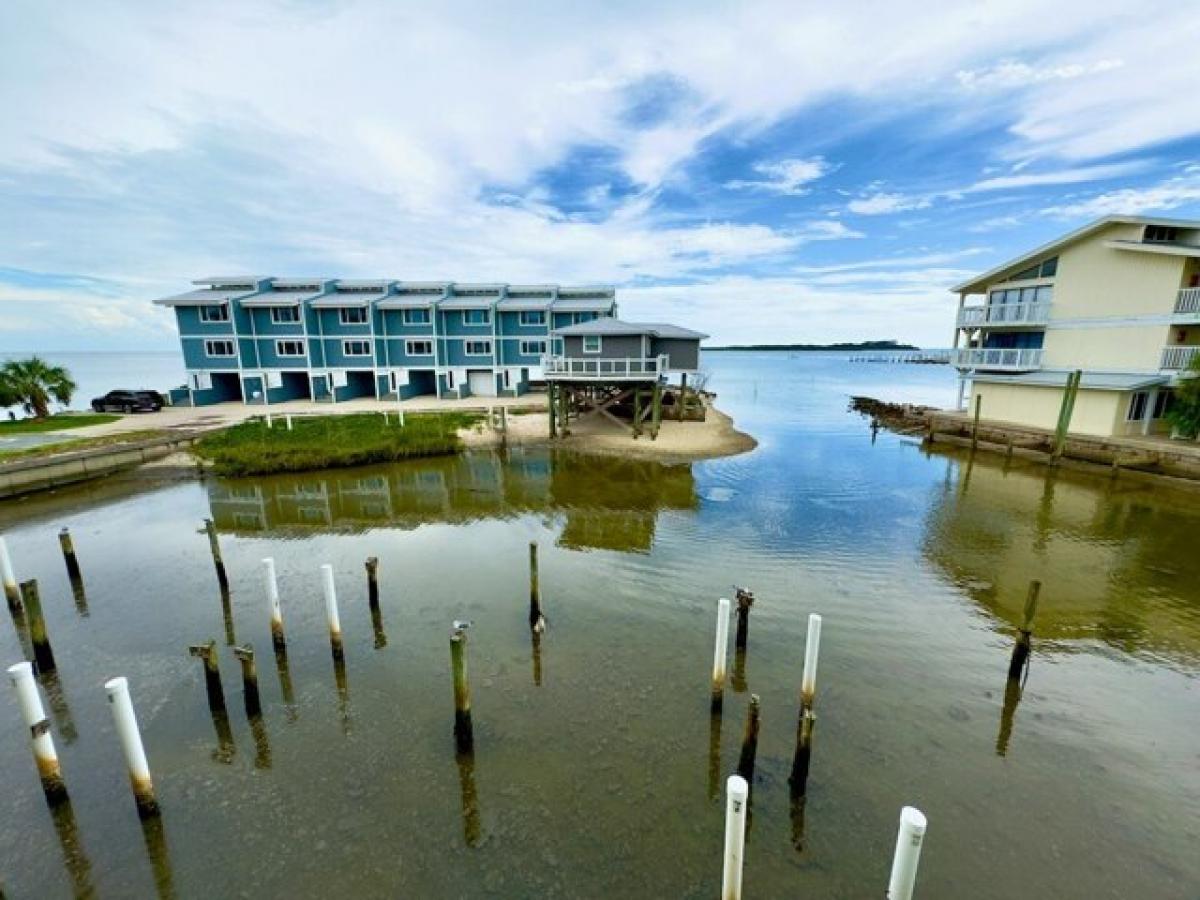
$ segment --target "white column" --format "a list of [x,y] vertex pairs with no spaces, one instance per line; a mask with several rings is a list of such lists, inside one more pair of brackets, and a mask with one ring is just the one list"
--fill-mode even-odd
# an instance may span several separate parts
[[722,892],[722,900],[739,900],[742,896],[742,879],[744,858],[746,817],[749,788],[745,779],[738,775],[732,775],[727,780],[727,799]]
[[1154,409],[1159,392],[1159,388],[1155,387],[1149,391],[1146,405],[1142,419],[1141,426],[1141,431],[1142,435],[1149,435],[1151,431]]
[[891,873],[886,896],[887,900],[911,900],[924,836],[927,824],[925,815],[916,808],[907,806],[902,809]]
[[5,539],[0,535],[0,580],[2,580],[4,593],[11,608],[18,606],[20,602],[20,594],[11,560]]
[[333,571],[331,564],[322,564],[321,569],[322,582],[326,606],[327,618],[332,648],[335,656],[340,656],[342,652],[342,638]]
[[148,765],[128,687],[128,680],[124,677],[116,677],[106,682],[104,686],[112,709],[116,730],[125,756],[131,785],[139,814],[143,818],[157,814],[158,808]]
[[818,613],[809,615],[806,641],[806,645],[801,690],[802,702],[806,708],[812,708],[815,697],[815,683],[820,645],[822,618]]
[[33,671],[32,664],[26,661],[12,665],[7,670],[16,693],[23,720],[31,738],[32,750],[46,796],[53,803],[67,798],[58,758]]

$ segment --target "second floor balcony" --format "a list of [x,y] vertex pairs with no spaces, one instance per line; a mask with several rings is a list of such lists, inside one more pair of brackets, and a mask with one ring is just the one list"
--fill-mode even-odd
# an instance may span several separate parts
[[1177,315],[1190,315],[1200,317],[1200,287],[1183,288],[1179,292],[1175,306],[1174,311]]
[[1183,370],[1188,369],[1196,358],[1200,356],[1200,346],[1194,345],[1175,345],[1164,347],[1161,354],[1160,368],[1166,370]]
[[641,381],[655,381],[667,370],[668,360],[665,355],[656,357],[630,357],[626,358],[604,357],[591,358],[568,356],[547,356],[542,359],[543,376],[549,380]]
[[1049,319],[1049,302],[1018,302],[1016,303],[989,303],[985,305],[963,307],[958,314],[958,327],[965,328],[1019,326],[1045,324]]
[[1039,348],[964,348],[952,351],[951,364],[959,368],[998,371],[1025,372],[1039,370],[1042,364],[1043,350]]

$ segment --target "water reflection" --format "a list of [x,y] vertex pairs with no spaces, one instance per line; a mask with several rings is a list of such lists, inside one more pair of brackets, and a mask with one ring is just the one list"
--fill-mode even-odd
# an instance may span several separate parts
[[699,503],[690,466],[581,456],[539,447],[486,452],[348,471],[213,481],[207,486],[212,516],[220,530],[242,533],[310,533],[314,531],[350,531],[382,525],[411,529],[430,522],[466,522],[484,518],[502,518],[536,512],[563,512],[566,518],[557,543],[568,548],[648,552],[652,547],[659,510],[694,510]]
[[[1177,663],[1200,660],[1200,607],[1194,601],[1195,584],[1200,583],[1200,556],[1194,552],[1195,536],[1200,530],[1200,506],[1193,495],[1155,486],[1111,484],[1074,472],[1016,463],[1006,467],[1001,457],[979,456],[972,465],[958,464],[950,481],[933,504],[924,529],[923,552],[1011,635],[1020,626],[1030,579],[1042,580],[1043,590],[1035,628],[1042,651],[1067,649],[1066,641],[1100,640],[1124,652],[1152,654]],[[1181,520],[1189,520],[1197,527],[1181,527]],[[961,490],[969,476],[970,491]]]
[[46,694],[54,721],[56,732],[62,735],[65,744],[70,745],[77,739],[78,735],[58,672],[54,670],[48,672],[39,672],[37,677]]
[[287,721],[294,722],[298,719],[298,709],[295,701],[294,692],[287,652],[286,645],[279,645],[274,648],[277,670],[281,688],[281,695],[285,705]]
[[145,849],[152,868],[157,896],[162,900],[171,900],[175,895],[172,870],[162,817],[157,815],[140,819]]
[[92,882],[91,865],[82,841],[71,803],[69,799],[50,808],[53,823],[60,845],[66,867],[72,883],[73,894],[77,898],[90,898],[96,895]]
[[456,761],[460,785],[464,840],[467,846],[473,848],[479,846],[482,831],[477,790],[475,780],[475,762],[473,750],[456,754]]

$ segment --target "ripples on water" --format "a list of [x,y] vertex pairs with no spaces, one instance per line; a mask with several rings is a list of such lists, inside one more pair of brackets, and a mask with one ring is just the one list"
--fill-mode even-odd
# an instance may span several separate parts
[[[73,824],[52,820],[41,798],[10,690],[0,696],[0,762],[7,801],[0,831],[0,878],[10,896],[57,896],[91,883],[103,896],[146,896],[165,872],[180,895],[545,896],[710,897],[717,892],[724,807],[710,796],[708,679],[715,598],[742,583],[756,592],[743,684],[728,686],[717,774],[732,771],[749,690],[762,695],[763,719],[746,868],[747,896],[872,897],[886,884],[899,807],[919,804],[931,820],[918,886],[921,897],[1196,897],[1200,779],[1195,748],[1200,662],[1200,561],[1192,550],[1200,521],[1194,497],[988,458],[922,450],[844,411],[850,393],[945,405],[954,399],[953,373],[944,367],[856,364],[823,355],[710,355],[720,405],[761,442],[752,454],[683,467],[588,459],[532,449],[307,476],[182,484],[143,491],[101,484],[0,506],[0,522],[23,577],[38,576],[61,670],[50,712],[73,799]],[[232,744],[219,743],[189,643],[226,635],[212,567],[196,524],[207,515],[217,520],[231,577],[233,635],[258,647],[264,722],[252,729],[242,712],[236,662],[221,644]],[[165,851],[138,828],[100,684],[117,672],[129,676],[164,811]],[[825,614],[814,763],[801,834],[786,797],[806,616],[811,610]],[[450,620],[473,619],[468,645],[477,743],[474,761],[454,760],[447,641]],[[1029,579],[1044,581],[1030,674],[1019,704],[1005,706],[1005,669]],[[276,557],[285,613],[293,702],[286,704],[270,646],[258,560]],[[316,566],[335,565],[347,651],[343,678],[330,660]],[[528,541],[540,542],[543,603],[551,625],[535,660],[526,623]],[[77,614],[53,533],[70,524],[87,582],[88,618]],[[378,648],[365,602],[363,559],[380,556],[385,647]],[[0,632],[3,659],[21,658],[11,626]]]

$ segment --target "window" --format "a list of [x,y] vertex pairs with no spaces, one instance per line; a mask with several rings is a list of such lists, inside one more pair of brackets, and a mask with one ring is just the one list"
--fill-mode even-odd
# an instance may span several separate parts
[[409,340],[405,342],[405,354],[411,356],[429,356],[433,354],[433,345],[432,341],[426,340]]
[[491,325],[491,313],[490,309],[471,309],[464,311],[464,323],[468,325]]
[[298,307],[273,307],[271,310],[271,321],[276,324],[298,323],[300,319]]
[[1144,391],[1138,391],[1131,395],[1127,417],[1127,421],[1133,422],[1143,420],[1148,400],[1148,393]]
[[371,356],[370,341],[364,340],[345,340],[343,343],[343,355],[348,356]]
[[599,316],[594,312],[577,312],[571,315],[571,320],[573,324],[577,324],[595,320]]
[[235,356],[235,348],[234,341],[230,340],[207,340],[204,342],[205,354],[210,357],[224,357],[226,358]]
[[511,389],[511,370],[505,368],[502,373],[502,385],[504,389]]
[[602,338],[599,336],[592,335],[582,337],[582,351],[585,353],[600,353],[602,348]]
[[1170,410],[1174,394],[1172,390],[1161,390],[1156,397],[1152,417],[1154,419],[1163,419]]
[[545,355],[546,349],[546,342],[542,340],[531,341],[527,340],[520,341],[519,349],[520,355],[537,356],[541,356]]
[[1019,272],[1004,280],[1009,281],[1015,281],[1030,280],[1038,278],[1051,278],[1056,275],[1058,259],[1057,257],[1052,257]]
[[1155,225],[1147,225],[1144,234],[1144,242],[1151,243],[1172,243],[1177,241],[1178,237],[1178,229],[1174,227]]
[[545,324],[545,312],[541,310],[530,310],[520,312],[520,325],[525,326],[541,326]]
[[200,321],[208,323],[229,321],[229,311],[227,305],[211,305],[200,307]]
[[475,356],[490,356],[492,353],[492,345],[491,341],[465,341],[465,354]]
[[300,357],[305,356],[304,342],[300,340],[276,340],[276,355],[280,357]]
[[1058,259],[1057,256],[1044,261],[1041,265],[1040,272],[1041,277],[1052,277],[1056,276]]
[[421,308],[410,308],[402,310],[402,322],[406,325],[418,325],[429,324],[430,320],[430,310]]
[[446,375],[446,383],[447,389],[454,389],[455,385],[454,373],[453,370],[447,370]]
[[365,307],[351,307],[339,309],[339,317],[340,323],[344,325],[365,324],[367,321],[367,311]]

